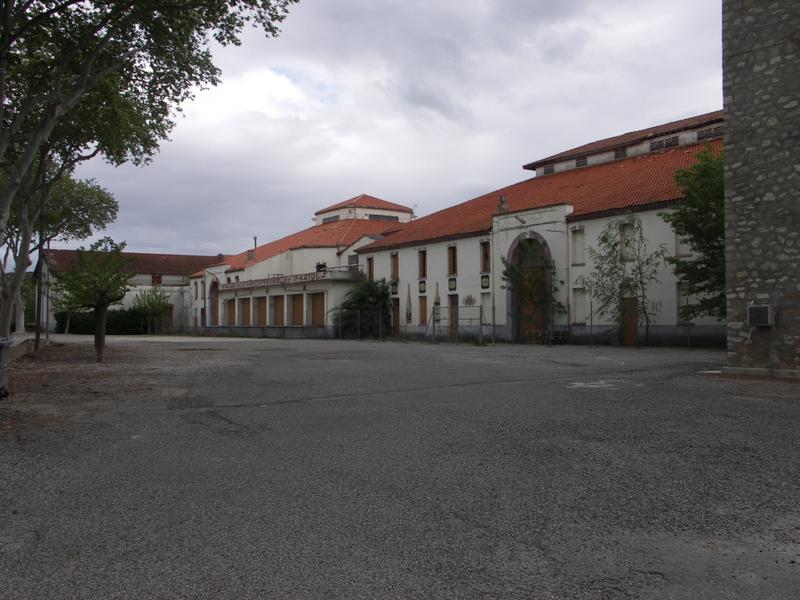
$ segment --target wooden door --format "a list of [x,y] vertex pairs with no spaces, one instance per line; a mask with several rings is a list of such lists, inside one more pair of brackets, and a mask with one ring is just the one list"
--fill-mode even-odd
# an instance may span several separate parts
[[226,307],[226,311],[227,327],[234,327],[235,325],[236,313],[235,308],[235,300],[230,300],[225,302]]
[[312,321],[312,326],[324,326],[325,322],[325,293],[315,293],[311,295]]
[[420,325],[427,325],[428,314],[427,303],[427,296],[419,296],[419,321]]
[[256,320],[257,318],[256,326],[263,327],[267,325],[267,297],[261,297],[256,299]]
[[302,294],[296,294],[291,296],[292,307],[292,326],[304,326],[304,318],[303,311],[304,307],[303,296]]
[[637,303],[635,298],[623,298],[622,303],[623,342],[624,346],[636,346],[638,342],[638,326]]
[[274,326],[279,327],[285,327],[285,296],[274,296]]
[[449,295],[449,317],[450,337],[456,337],[458,332],[459,317],[458,302],[458,295]]
[[251,298],[245,298],[241,300],[241,326],[246,327],[250,326],[251,322],[250,310],[251,308]]

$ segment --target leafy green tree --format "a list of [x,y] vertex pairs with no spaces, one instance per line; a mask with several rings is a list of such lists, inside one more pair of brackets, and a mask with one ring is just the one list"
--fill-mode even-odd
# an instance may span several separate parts
[[556,314],[565,312],[565,307],[557,298],[558,289],[554,263],[546,257],[541,244],[529,239],[518,246],[518,261],[510,262],[501,256],[503,267],[502,278],[505,288],[513,292],[520,307],[519,315],[524,332],[534,328],[537,321],[541,320],[544,329],[552,329]]
[[157,286],[140,290],[135,297],[133,303],[133,309],[139,311],[145,318],[147,325],[147,334],[160,331],[163,325],[164,316],[170,305],[169,301],[169,297],[161,288]]
[[123,254],[125,243],[116,243],[108,236],[92,244],[87,251],[83,246],[77,250],[75,260],[64,269],[56,273],[58,285],[68,296],[70,305],[93,309],[95,328],[95,347],[98,362],[103,362],[105,343],[106,321],[109,306],[122,300],[127,290],[130,276],[126,269],[128,260]]
[[[53,138],[76,140],[74,144],[59,147],[68,154],[98,153],[115,162],[132,158],[129,146],[117,144],[119,137],[140,142],[134,145],[142,158],[149,156],[174,125],[174,115],[182,102],[191,97],[196,89],[219,82],[219,71],[212,61],[210,42],[226,45],[240,43],[239,34],[246,25],[255,25],[274,37],[294,0],[125,0],[5,0],[0,21],[0,163],[10,176],[0,188],[0,230],[4,230],[12,202],[37,164]],[[132,129],[104,127],[104,114],[114,121],[136,125]]]
[[20,292],[27,268],[31,264],[29,256],[34,253],[39,253],[39,258],[50,241],[82,240],[89,237],[115,220],[118,208],[118,204],[111,194],[92,180],[77,180],[65,175],[57,179],[43,192],[47,195],[34,202],[23,201],[23,196],[18,194],[4,232],[3,243],[5,251],[0,264],[0,273],[5,274],[11,271],[10,277],[3,277],[0,289],[0,336],[9,332],[13,304],[20,306]]
[[683,193],[683,200],[674,208],[661,215],[673,228],[680,239],[691,248],[691,257],[671,257],[667,258],[679,281],[685,284],[688,295],[697,300],[681,308],[681,318],[690,321],[697,316],[708,315],[723,320],[726,315],[725,238],[724,215],[724,185],[723,178],[724,158],[722,154],[715,156],[710,146],[698,154],[696,164],[677,173],[676,180]]
[[347,293],[341,304],[335,321],[341,332],[345,335],[356,335],[360,337],[371,337],[378,338],[388,334],[391,329],[391,289],[385,280],[364,280],[353,286]]
[[611,219],[598,237],[598,248],[589,247],[587,251],[592,267],[591,275],[577,278],[577,283],[584,286],[588,296],[592,298],[596,313],[621,326],[624,320],[624,298],[634,298],[638,323],[645,326],[645,340],[649,342],[649,331],[655,311],[647,295],[651,285],[658,282],[658,270],[665,260],[668,252],[662,245],[652,251],[645,236],[641,219],[630,215],[622,219]]

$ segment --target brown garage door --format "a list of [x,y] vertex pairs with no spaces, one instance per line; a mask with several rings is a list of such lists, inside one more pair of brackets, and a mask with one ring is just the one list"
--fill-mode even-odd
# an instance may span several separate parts
[[256,325],[262,327],[266,326],[267,322],[267,297],[256,298],[256,318],[257,320]]
[[277,327],[283,327],[285,324],[285,296],[276,296],[274,303],[274,325]]
[[241,300],[241,316],[240,321],[242,326],[250,326],[250,312],[251,302],[250,298],[246,298]]
[[225,302],[226,308],[227,326],[231,327],[235,327],[235,300],[230,300]]
[[324,326],[325,322],[325,293],[315,293],[311,295],[312,319],[312,326]]
[[291,296],[292,320],[292,326],[304,326],[303,309],[303,294],[296,294]]

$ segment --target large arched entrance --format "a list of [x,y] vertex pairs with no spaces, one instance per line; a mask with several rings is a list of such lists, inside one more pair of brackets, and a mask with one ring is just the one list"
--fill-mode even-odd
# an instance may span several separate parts
[[553,263],[549,247],[544,239],[539,234],[532,233],[518,237],[511,246],[507,258],[505,276],[508,293],[507,297],[512,326],[511,331],[515,342],[525,342],[544,336],[552,327],[554,315],[553,280]]
[[219,282],[215,279],[210,286],[209,300],[211,311],[211,326],[219,326]]

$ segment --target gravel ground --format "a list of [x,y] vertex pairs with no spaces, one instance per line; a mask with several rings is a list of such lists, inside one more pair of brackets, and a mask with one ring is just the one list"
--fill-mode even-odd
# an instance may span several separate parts
[[614,598],[797,598],[800,584],[800,391],[797,383],[724,378],[714,373],[725,357],[720,352],[654,349],[506,346],[487,347],[364,342],[253,340],[201,338],[111,338],[105,365],[94,364],[89,341],[75,336],[68,345],[49,347],[13,366],[10,402],[0,403],[0,599],[463,598],[609,599]]

